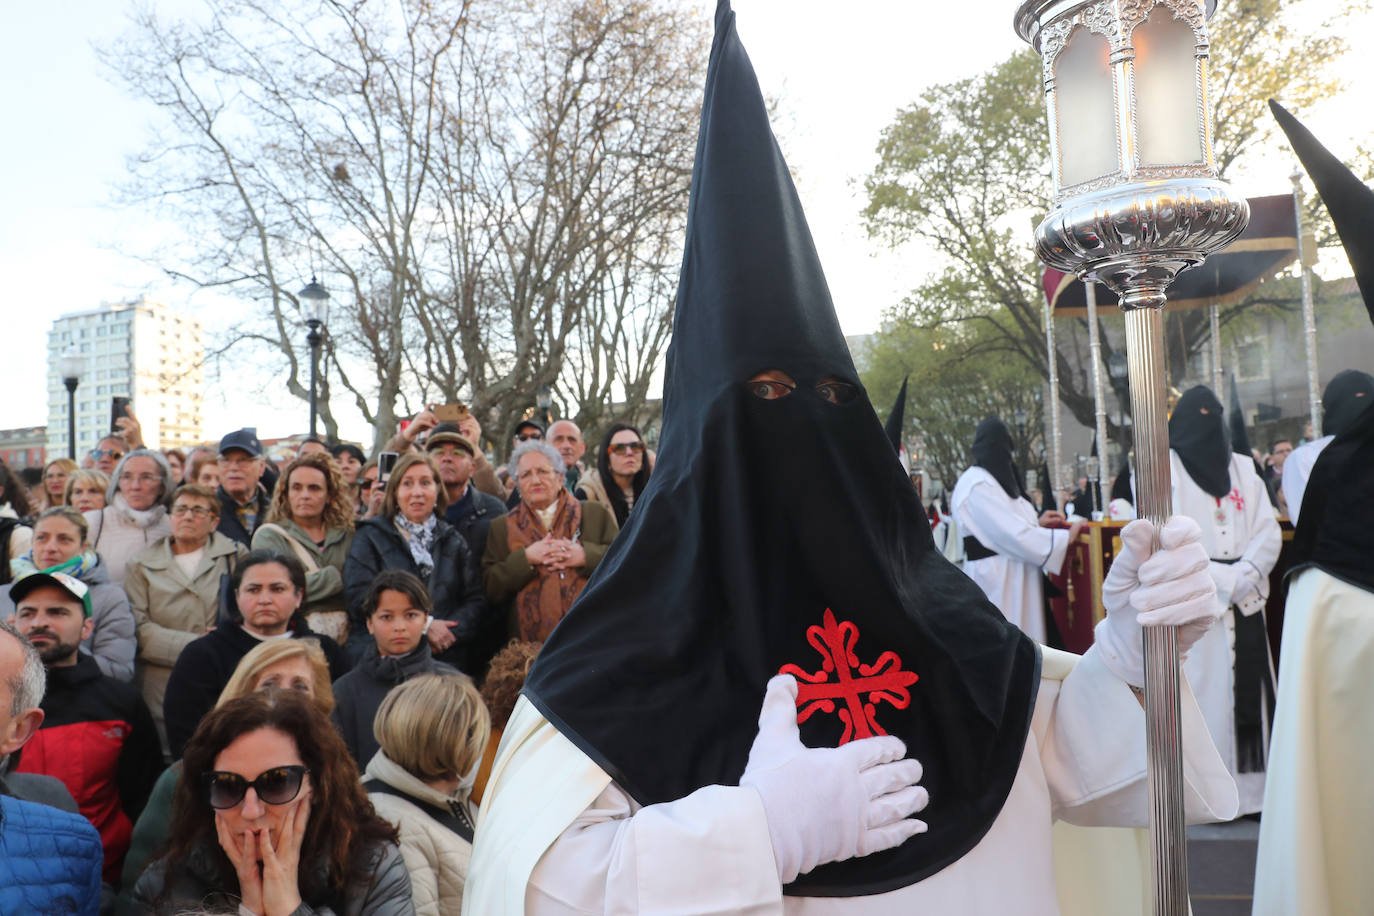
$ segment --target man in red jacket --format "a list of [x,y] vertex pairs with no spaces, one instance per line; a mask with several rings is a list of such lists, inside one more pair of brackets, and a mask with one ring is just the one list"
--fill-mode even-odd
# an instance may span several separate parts
[[99,830],[104,848],[103,878],[117,885],[122,862],[129,845],[133,822],[141,811],[163,766],[155,725],[137,687],[103,676],[92,657],[78,649],[92,627],[87,585],[67,575],[37,573],[19,580],[10,591],[16,607],[14,625],[39,652],[47,672],[47,691],[40,708],[45,712],[40,729],[23,748],[16,772],[43,773],[60,779],[68,788],[84,816]]

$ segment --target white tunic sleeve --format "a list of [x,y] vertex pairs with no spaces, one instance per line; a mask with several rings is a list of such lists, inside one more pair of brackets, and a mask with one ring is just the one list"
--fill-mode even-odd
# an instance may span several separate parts
[[975,481],[963,496],[961,509],[968,521],[968,526],[982,544],[999,554],[1041,569],[1050,574],[1058,574],[1062,568],[1068,547],[1067,531],[1040,527],[1033,518],[1033,509],[1028,513],[1018,512],[1016,502],[1008,497],[995,482]]
[[1246,503],[1245,519],[1247,524],[1246,543],[1240,561],[1234,565],[1240,568],[1238,574],[1247,580],[1248,584],[1230,597],[1239,605],[1244,613],[1252,614],[1262,608],[1268,597],[1268,578],[1276,563],[1282,546],[1282,532],[1269,502],[1267,489],[1251,463],[1241,463],[1238,486],[1242,489]]
[[636,809],[632,799],[614,782],[548,848],[531,874],[525,901],[526,916],[554,916],[558,914],[641,914],[645,916],[676,914],[775,916],[783,912],[782,896],[762,802],[756,791],[746,787],[707,786],[680,800]]
[[1312,470],[1321,452],[1332,440],[1334,436],[1326,436],[1311,442],[1305,443],[1293,450],[1284,462],[1281,485],[1288,508],[1290,521],[1296,526],[1306,486]]

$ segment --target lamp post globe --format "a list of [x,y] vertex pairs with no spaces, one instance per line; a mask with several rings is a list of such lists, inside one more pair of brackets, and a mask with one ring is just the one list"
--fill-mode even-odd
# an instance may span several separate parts
[[298,294],[308,329],[307,341],[311,354],[310,393],[309,436],[315,437],[317,429],[317,383],[319,352],[322,339],[321,329],[325,323],[330,295],[313,274],[310,281]]
[[75,460],[76,455],[75,410],[74,396],[85,367],[85,361],[78,353],[75,344],[71,344],[58,361],[58,371],[68,392],[68,458]]

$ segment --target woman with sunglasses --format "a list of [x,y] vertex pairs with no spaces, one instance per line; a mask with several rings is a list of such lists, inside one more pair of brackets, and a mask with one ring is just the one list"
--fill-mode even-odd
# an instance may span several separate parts
[[173,914],[188,911],[244,911],[260,916],[298,916],[327,909],[343,916],[399,916],[414,913],[410,881],[396,841],[398,832],[374,812],[361,785],[357,769],[336,731],[310,699],[292,690],[268,690],[224,703],[206,716],[188,744],[175,796],[166,854],[147,868],[135,887],[133,913]]
[[[242,658],[219,697],[216,707],[254,692],[272,689],[293,690],[310,699],[324,716],[330,716],[335,705],[328,662],[318,642],[310,639],[264,641]],[[179,759],[162,773],[133,829],[129,852],[126,856],[121,881],[122,891],[115,911],[126,913],[137,880],[155,851],[163,846],[167,838],[175,786],[182,770],[182,764]]]
[[597,467],[607,506],[614,513],[618,526],[623,527],[634,504],[646,487],[650,476],[650,469],[646,460],[646,447],[639,430],[628,424],[618,423],[612,425],[604,437],[597,459]]

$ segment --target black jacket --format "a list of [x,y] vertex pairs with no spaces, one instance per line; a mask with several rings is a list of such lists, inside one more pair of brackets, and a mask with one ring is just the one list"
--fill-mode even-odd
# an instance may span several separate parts
[[260,482],[255,497],[257,504],[257,516],[253,531],[246,530],[236,511],[236,502],[221,486],[217,490],[217,497],[221,504],[221,515],[217,530],[222,534],[246,546],[250,546],[253,533],[265,520],[271,501],[270,492]]
[[[487,610],[481,578],[468,544],[453,526],[441,519],[436,524],[434,545],[431,551],[434,567],[425,583],[434,606],[433,615],[439,619],[459,622],[452,630],[457,642],[438,658],[467,672],[467,646],[481,629]],[[367,635],[364,601],[369,585],[382,569],[403,569],[424,580],[412,556],[407,542],[391,517],[381,516],[361,521],[357,527],[343,574],[351,632]]]
[[[221,624],[214,630],[188,644],[179,656],[168,680],[164,704],[164,715],[168,740],[173,758],[181,759],[184,748],[203,716],[213,708],[239,661],[262,641],[236,624]],[[341,677],[349,668],[338,646],[331,638],[312,632],[299,617],[294,623],[291,631],[294,638],[310,637],[318,641],[329,663],[331,680]]]
[[458,530],[468,545],[471,555],[479,562],[484,553],[487,533],[492,520],[507,513],[506,505],[497,497],[479,490],[470,482],[464,498],[446,508],[444,519]]
[[333,684],[335,707],[331,716],[361,771],[380,748],[373,731],[373,722],[377,711],[388,692],[411,678],[424,674],[458,674],[456,668],[432,658],[428,640],[423,638],[415,650],[402,657],[382,656],[376,649],[364,656],[354,668]]

